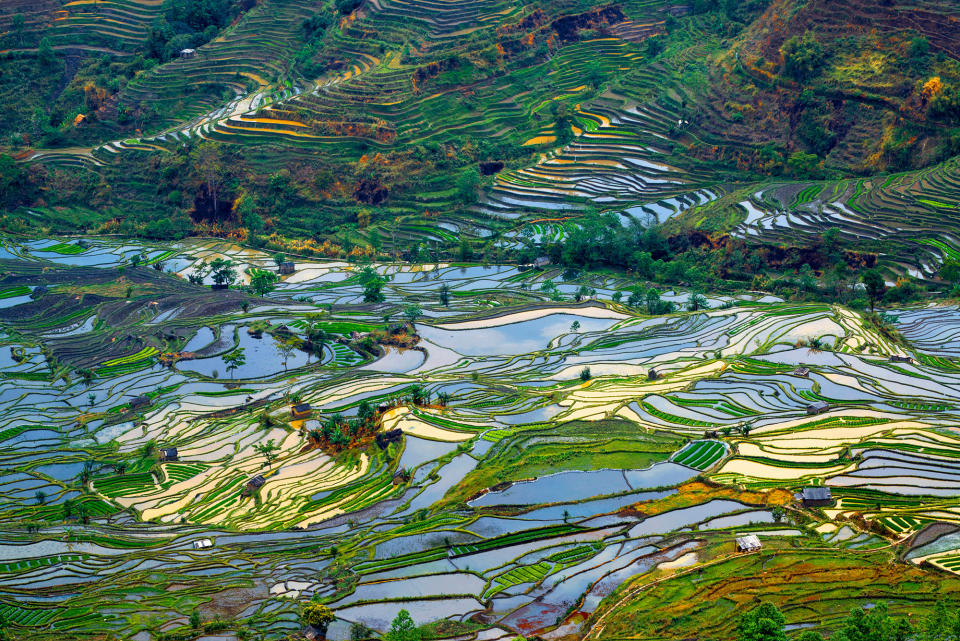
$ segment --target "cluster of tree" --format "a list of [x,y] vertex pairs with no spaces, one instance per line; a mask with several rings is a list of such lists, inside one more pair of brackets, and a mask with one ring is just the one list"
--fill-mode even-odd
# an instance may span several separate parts
[[[863,258],[843,251],[837,228],[827,230],[814,245],[783,250],[779,248],[751,247],[730,238],[714,248],[707,239],[680,234],[667,238],[658,226],[647,227],[636,220],[624,227],[613,214],[588,213],[574,226],[568,226],[568,237],[558,242],[540,245],[524,235],[516,258],[522,263],[532,263],[536,257],[545,254],[556,264],[567,267],[567,273],[576,274],[577,270],[610,267],[629,272],[642,279],[686,285],[696,290],[729,288],[731,282],[739,281],[747,286],[801,299],[830,300],[859,307],[874,306],[879,303],[897,304],[917,300],[925,291],[911,280],[901,279],[895,287],[887,287],[882,273],[874,268],[855,271],[848,262]],[[614,300],[636,307],[646,306],[649,314],[664,314],[674,311],[674,305],[659,299],[659,292],[638,286],[614,295]],[[955,285],[955,293],[960,295],[960,263],[947,262],[941,272],[942,278]],[[688,309],[695,311],[708,307],[705,297],[698,294],[690,298]],[[563,297],[552,281],[546,281],[540,287],[557,301]],[[589,290],[581,290],[573,297],[578,300],[589,295]],[[767,270],[775,268],[782,273],[773,277],[766,277]],[[819,266],[819,273],[811,266],[811,262]]]
[[351,419],[345,417],[339,413],[334,414],[321,423],[321,427],[312,429],[307,432],[307,440],[316,447],[326,450],[341,451],[355,446],[373,437],[380,429],[379,415],[377,410],[365,400],[359,404],[356,417]]
[[945,120],[952,123],[960,122],[960,86],[941,82],[940,76],[935,76],[925,83],[922,90],[923,94],[927,100],[927,114],[932,118]]
[[813,77],[823,66],[826,60],[826,53],[822,45],[812,31],[807,31],[802,36],[796,35],[789,37],[780,48],[780,52],[783,58],[783,69],[785,74],[798,81],[805,81]]
[[[306,435],[309,442],[315,446],[324,449],[339,451],[355,447],[373,437],[380,431],[380,412],[364,399],[358,406],[356,418],[348,418],[339,413],[334,414],[322,422],[320,427],[309,430]],[[395,407],[405,403],[420,406],[429,405],[433,399],[433,394],[421,384],[415,384],[408,389],[405,395],[396,397],[387,403],[387,407]],[[442,406],[447,406],[451,397],[447,392],[440,392],[437,396],[437,403]]]
[[[676,310],[676,305],[669,301],[662,300],[659,291],[653,287],[646,289],[638,285],[631,288],[626,304],[632,307],[643,307],[648,315],[660,315],[672,313]],[[709,308],[709,304],[702,294],[697,293],[692,295],[690,299],[692,311]],[[615,302],[623,302],[623,292],[617,291],[612,297]]]
[[363,288],[363,303],[380,303],[384,302],[386,298],[382,291],[383,287],[388,281],[388,277],[381,277],[372,266],[366,266],[359,272],[358,279],[360,284]]
[[[392,621],[390,629],[382,637],[383,641],[419,641],[423,640],[423,634],[414,621],[407,609],[401,609]],[[336,620],[336,616],[331,609],[315,600],[311,600],[301,607],[300,620],[303,625],[310,626],[319,630],[324,638],[330,624]],[[376,632],[361,622],[352,625],[350,633],[350,641],[365,641],[378,638]]]
[[196,284],[202,284],[203,280],[209,275],[215,285],[223,287],[228,287],[236,281],[237,275],[237,271],[234,262],[228,259],[217,257],[208,263],[204,262],[199,262],[187,276],[189,282]]
[[177,56],[181,50],[198,47],[212,40],[222,28],[228,24],[240,13],[254,4],[251,0],[165,0],[163,7],[163,16],[150,27],[144,47],[144,55],[162,62],[167,61]]
[[634,271],[644,276],[652,276],[663,263],[671,260],[673,256],[668,241],[656,226],[646,227],[635,220],[628,226],[624,227],[614,214],[600,214],[589,211],[577,224],[571,228],[563,241],[539,247],[528,238],[520,238],[524,245],[518,256],[519,262],[532,262],[541,252],[545,252],[554,263],[580,268],[591,268],[607,266]]
[[[315,78],[325,71],[328,67],[332,57],[322,55],[324,50],[324,38],[330,26],[339,20],[339,17],[328,11],[325,6],[302,22],[301,29],[304,44],[294,56],[294,64],[306,78]],[[348,16],[362,4],[362,0],[335,0],[334,5],[339,16]]]
[[[905,617],[896,617],[891,615],[885,602],[870,608],[855,608],[844,621],[841,628],[830,636],[830,641],[954,641],[960,639],[960,616],[954,608],[941,601],[914,627]],[[787,641],[784,616],[774,604],[765,603],[743,615],[737,628],[738,641]],[[824,637],[817,631],[805,630],[797,637],[798,641],[823,641]]]
[[728,20],[743,23],[748,21],[769,6],[771,0],[694,0],[691,7],[692,12],[696,14],[715,12],[722,14]]
[[29,178],[27,173],[9,154],[0,154],[0,207],[13,207],[31,202],[37,193],[39,188]]

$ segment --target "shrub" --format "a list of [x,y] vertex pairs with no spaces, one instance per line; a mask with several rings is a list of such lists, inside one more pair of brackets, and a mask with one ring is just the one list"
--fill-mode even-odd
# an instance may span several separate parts
[[799,81],[803,81],[813,76],[823,66],[826,56],[822,46],[811,31],[807,31],[803,36],[793,36],[784,42],[780,50],[783,57],[784,73]]

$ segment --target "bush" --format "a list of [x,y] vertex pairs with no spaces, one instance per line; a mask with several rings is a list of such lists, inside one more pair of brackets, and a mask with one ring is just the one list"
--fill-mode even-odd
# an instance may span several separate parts
[[814,76],[824,63],[826,56],[822,46],[811,31],[807,31],[802,37],[796,35],[786,40],[780,50],[784,60],[784,73],[800,82]]
[[475,202],[477,197],[477,192],[480,182],[480,175],[478,170],[474,167],[470,167],[457,178],[456,186],[458,199],[464,204],[471,204]]

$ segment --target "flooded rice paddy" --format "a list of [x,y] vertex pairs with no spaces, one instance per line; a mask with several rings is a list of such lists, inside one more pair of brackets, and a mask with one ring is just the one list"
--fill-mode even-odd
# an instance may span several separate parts
[[[766,541],[806,536],[842,548],[882,544],[877,535],[834,523],[856,512],[896,537],[960,507],[960,441],[956,433],[960,376],[946,360],[955,350],[956,309],[926,308],[901,313],[897,322],[914,347],[907,353],[846,309],[747,296],[715,299],[711,309],[649,317],[606,296],[631,284],[613,277],[582,275],[561,292],[587,284],[601,294],[595,299],[549,301],[542,284],[563,279],[558,269],[519,271],[515,266],[373,265],[385,280],[383,304],[363,304],[358,265],[303,259],[267,298],[192,289],[181,278],[201,261],[223,255],[245,268],[273,269],[270,255],[207,239],[155,247],[102,239],[3,243],[8,272],[30,274],[0,290],[0,371],[1,445],[0,610],[25,639],[53,630],[76,635],[106,631],[146,641],[186,621],[194,606],[277,636],[296,629],[300,602],[315,597],[336,610],[330,638],[348,638],[351,624],[362,623],[382,633],[401,608],[421,624],[446,619],[464,622],[463,640],[574,632],[620,584],[647,573],[693,568],[709,544],[732,546],[736,535],[753,531]],[[313,446],[311,439],[335,414],[353,420],[367,404],[380,410],[381,427],[400,434],[381,448],[370,439],[342,452]],[[795,492],[810,484],[831,487],[836,501],[799,526],[766,503],[772,488]],[[412,302],[424,312],[408,326],[421,338],[415,349],[364,349],[360,341],[371,332],[389,332]],[[960,540],[949,534],[918,550],[950,571]],[[316,325],[326,330],[321,350],[290,349],[279,337],[303,337]],[[137,585],[136,599],[116,590],[118,584]],[[128,265],[135,254],[162,269]],[[231,591],[244,595],[237,606],[222,606]],[[830,349],[797,347],[815,338]],[[458,294],[440,303],[441,285]],[[808,414],[808,406],[823,401],[823,413]],[[229,368],[238,349],[246,362]],[[259,338],[247,329],[269,325]],[[244,489],[259,474],[262,485]]]

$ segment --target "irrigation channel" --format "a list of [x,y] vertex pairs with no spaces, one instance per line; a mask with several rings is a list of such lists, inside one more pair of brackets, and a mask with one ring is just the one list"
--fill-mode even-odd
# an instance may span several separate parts
[[[802,539],[854,551],[883,547],[936,521],[960,521],[960,441],[956,432],[960,386],[960,310],[932,307],[890,314],[912,348],[892,343],[853,311],[821,304],[794,304],[756,295],[710,299],[710,309],[650,317],[610,299],[629,282],[585,273],[565,282],[559,270],[475,265],[377,265],[384,302],[363,303],[364,273],[356,264],[300,260],[266,298],[188,283],[184,278],[202,261],[230,258],[245,283],[256,269],[277,270],[269,254],[210,239],[153,245],[96,238],[3,241],[0,289],[0,444],[0,611],[24,639],[50,632],[106,632],[143,641],[184,628],[195,608],[203,621],[224,620],[228,639],[240,623],[270,635],[296,631],[301,603],[317,597],[338,615],[328,637],[343,640],[358,621],[382,633],[402,608],[420,625],[447,619],[451,637],[482,640],[575,634],[608,594],[633,576],[692,567],[710,547],[755,532],[767,546]],[[960,541],[947,526],[910,556],[950,571],[960,568]],[[831,504],[802,512],[793,494],[811,485],[831,488]],[[380,442],[353,431],[372,407]],[[662,298],[684,303],[686,292],[662,292]],[[325,337],[301,349],[318,326]],[[331,419],[344,427],[320,439]],[[584,300],[572,300],[583,285],[590,291]]]

